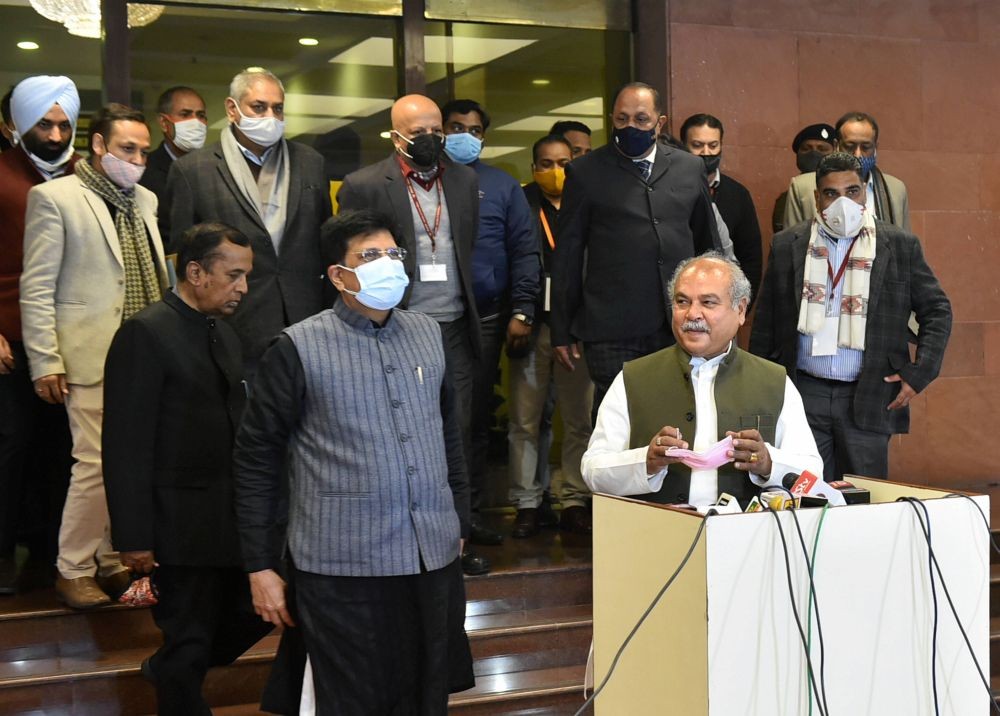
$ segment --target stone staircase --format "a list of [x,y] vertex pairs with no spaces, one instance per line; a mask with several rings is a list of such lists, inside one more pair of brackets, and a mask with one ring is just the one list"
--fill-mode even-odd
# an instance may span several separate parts
[[[592,615],[590,539],[545,532],[531,540],[507,540],[501,547],[481,549],[496,565],[492,574],[467,579],[467,628],[475,662],[476,688],[451,697],[450,712],[464,716],[503,714],[541,716],[573,713],[582,702],[583,674],[591,637]],[[140,661],[154,651],[160,639],[148,610],[112,606],[85,613],[73,612],[59,603],[51,590],[0,599],[0,715],[97,716],[152,714],[155,710],[154,690],[139,675]],[[210,672],[204,689],[216,715],[237,716],[258,714],[257,702],[277,646],[278,633],[271,633],[230,666]],[[492,515],[495,526],[508,532],[510,515]]]

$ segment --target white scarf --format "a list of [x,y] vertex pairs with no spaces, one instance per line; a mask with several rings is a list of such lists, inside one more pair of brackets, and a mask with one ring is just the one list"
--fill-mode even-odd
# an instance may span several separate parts
[[286,139],[281,139],[278,145],[270,154],[260,170],[259,181],[255,180],[231,128],[222,132],[221,141],[224,156],[228,168],[244,198],[254,207],[267,229],[276,253],[279,253],[287,216],[287,207],[290,179],[289,159]]
[[[864,350],[870,287],[870,277],[876,251],[875,223],[872,212],[865,211],[864,224],[847,259],[848,263],[843,278],[843,287],[839,314],[838,347]],[[828,266],[836,272],[840,267],[830,267],[830,248],[820,230],[820,223],[818,215],[811,224],[809,244],[806,259],[798,325],[798,332],[812,336],[820,332],[826,320]]]

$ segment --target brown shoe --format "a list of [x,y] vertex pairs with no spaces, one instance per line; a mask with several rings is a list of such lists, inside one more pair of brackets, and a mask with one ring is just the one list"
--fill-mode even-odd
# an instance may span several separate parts
[[563,508],[560,520],[560,529],[568,532],[585,535],[592,535],[592,522],[591,517],[587,509],[582,506],[571,506]]
[[66,579],[60,575],[56,581],[56,594],[67,605],[75,609],[88,609],[111,603],[110,597],[102,591],[93,577],[83,577],[71,579]]
[[538,515],[538,510],[535,508],[518,509],[515,519],[511,534],[515,538],[527,538],[537,534],[539,530]]
[[96,576],[96,582],[100,589],[108,595],[111,599],[116,601],[131,585],[132,579],[129,570],[122,570],[111,575],[105,576]]

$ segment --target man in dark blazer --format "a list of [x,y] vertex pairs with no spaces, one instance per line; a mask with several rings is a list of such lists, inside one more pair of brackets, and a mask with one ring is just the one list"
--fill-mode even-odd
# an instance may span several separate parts
[[702,160],[655,141],[666,124],[657,90],[642,83],[631,83],[620,90],[614,101],[612,142],[568,164],[553,262],[551,336],[557,358],[569,370],[580,356],[575,344],[583,341],[589,371],[595,387],[593,415],[623,363],[674,344],[669,319],[671,312],[666,287],[679,261],[720,246]]
[[[824,478],[837,480],[846,473],[878,477],[887,477],[889,436],[909,431],[909,401],[937,378],[952,326],[951,305],[926,261],[918,237],[853,207],[865,205],[865,188],[859,161],[847,153],[832,153],[822,159],[817,170],[816,217],[777,234],[773,240],[750,340],[750,351],[783,365],[802,395],[809,423],[824,461]],[[915,358],[910,357],[907,325],[912,310],[920,326]],[[809,305],[817,308],[823,328],[810,331]],[[862,275],[862,291],[851,289],[850,271]],[[853,333],[849,323],[860,320]]]
[[[372,209],[393,218],[400,244],[407,252],[404,263],[410,283],[400,305],[407,309],[424,313],[435,319],[441,327],[449,370],[456,392],[465,455],[470,455],[473,381],[481,350],[479,319],[472,282],[472,252],[479,226],[479,201],[477,173],[469,167],[449,161],[443,152],[444,140],[442,117],[437,104],[423,95],[406,95],[395,102],[391,111],[394,153],[384,160],[347,175],[336,197],[341,210]],[[467,549],[462,565],[467,574],[482,574],[490,568],[486,559]],[[473,514],[473,525],[478,523],[477,514]]]
[[256,364],[271,339],[285,327],[316,313],[323,307],[323,269],[319,254],[319,227],[332,213],[323,159],[313,148],[284,140],[284,89],[278,77],[261,68],[250,68],[235,76],[225,105],[230,125],[222,134],[220,142],[176,160],[169,174],[165,199],[159,211],[169,224],[168,253],[176,250],[182,233],[197,222],[220,221],[238,229],[250,239],[254,254],[254,270],[249,279],[249,295],[229,321],[241,339],[247,379],[252,380]]
[[222,318],[233,313],[245,295],[253,259],[249,239],[233,228],[213,222],[192,227],[181,239],[177,289],[124,323],[115,336],[106,361],[103,436],[104,475],[113,541],[123,564],[136,574],[152,573],[160,595],[152,614],[165,639],[160,649],[143,664],[143,674],[156,685],[159,714],[210,714],[200,690],[208,667],[230,663],[268,631],[253,612],[248,580],[243,572],[233,507],[232,446],[246,396],[237,335]]
[[[207,114],[204,100],[194,89],[184,86],[173,86],[164,91],[157,100],[158,123],[164,136],[163,141],[147,158],[146,168],[139,183],[156,194],[162,205],[165,196],[168,174],[174,160],[203,147],[207,133]],[[166,236],[163,232],[161,227],[161,235]]]

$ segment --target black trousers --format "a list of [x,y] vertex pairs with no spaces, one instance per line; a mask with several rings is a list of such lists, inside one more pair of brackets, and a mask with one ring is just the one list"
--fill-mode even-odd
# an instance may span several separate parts
[[446,716],[449,693],[474,686],[471,652],[464,629],[465,593],[459,558],[444,568],[413,575],[385,577],[336,577],[296,571],[295,578],[298,614],[312,667],[319,716]]
[[621,370],[625,362],[650,354],[674,344],[675,340],[668,323],[650,334],[622,340],[586,342],[584,355],[591,378],[594,384],[594,395],[592,413],[592,421],[595,425],[600,404],[615,378]]
[[153,578],[159,591],[159,603],[152,608],[154,621],[163,634],[163,644],[150,659],[150,665],[156,680],[158,714],[162,716],[211,716],[210,708],[202,695],[202,687],[208,668],[231,663],[274,628],[254,613],[247,574],[239,567],[195,567],[160,565]]
[[800,371],[797,375],[796,383],[803,400],[805,412],[824,464],[824,478],[827,482],[842,479],[844,474],[852,474],[865,477],[884,478],[888,477],[888,451],[889,435],[865,430],[857,426],[853,418],[852,405],[856,384],[816,378]]
[[[462,436],[463,451],[468,465],[472,454],[472,433],[473,397],[476,373],[478,364],[475,357],[470,331],[479,330],[479,326],[473,324],[464,316],[454,321],[439,324],[441,329],[447,368],[454,386]],[[470,482],[472,506],[475,510],[479,499],[480,487],[470,473]]]
[[28,369],[28,361],[21,342],[10,342],[15,361],[14,371],[0,376],[0,558],[12,557],[17,541],[23,541],[28,545],[32,559],[54,564],[58,549],[58,533],[72,464],[71,439],[66,411],[63,405],[51,405],[41,400],[35,393]]
[[489,445],[489,433],[494,421],[495,399],[494,386],[497,382],[500,354],[506,339],[506,329],[509,319],[508,314],[506,312],[480,320],[482,351],[475,371],[471,413],[471,450],[468,454],[471,506],[474,511],[480,509],[487,474],[486,467]]

